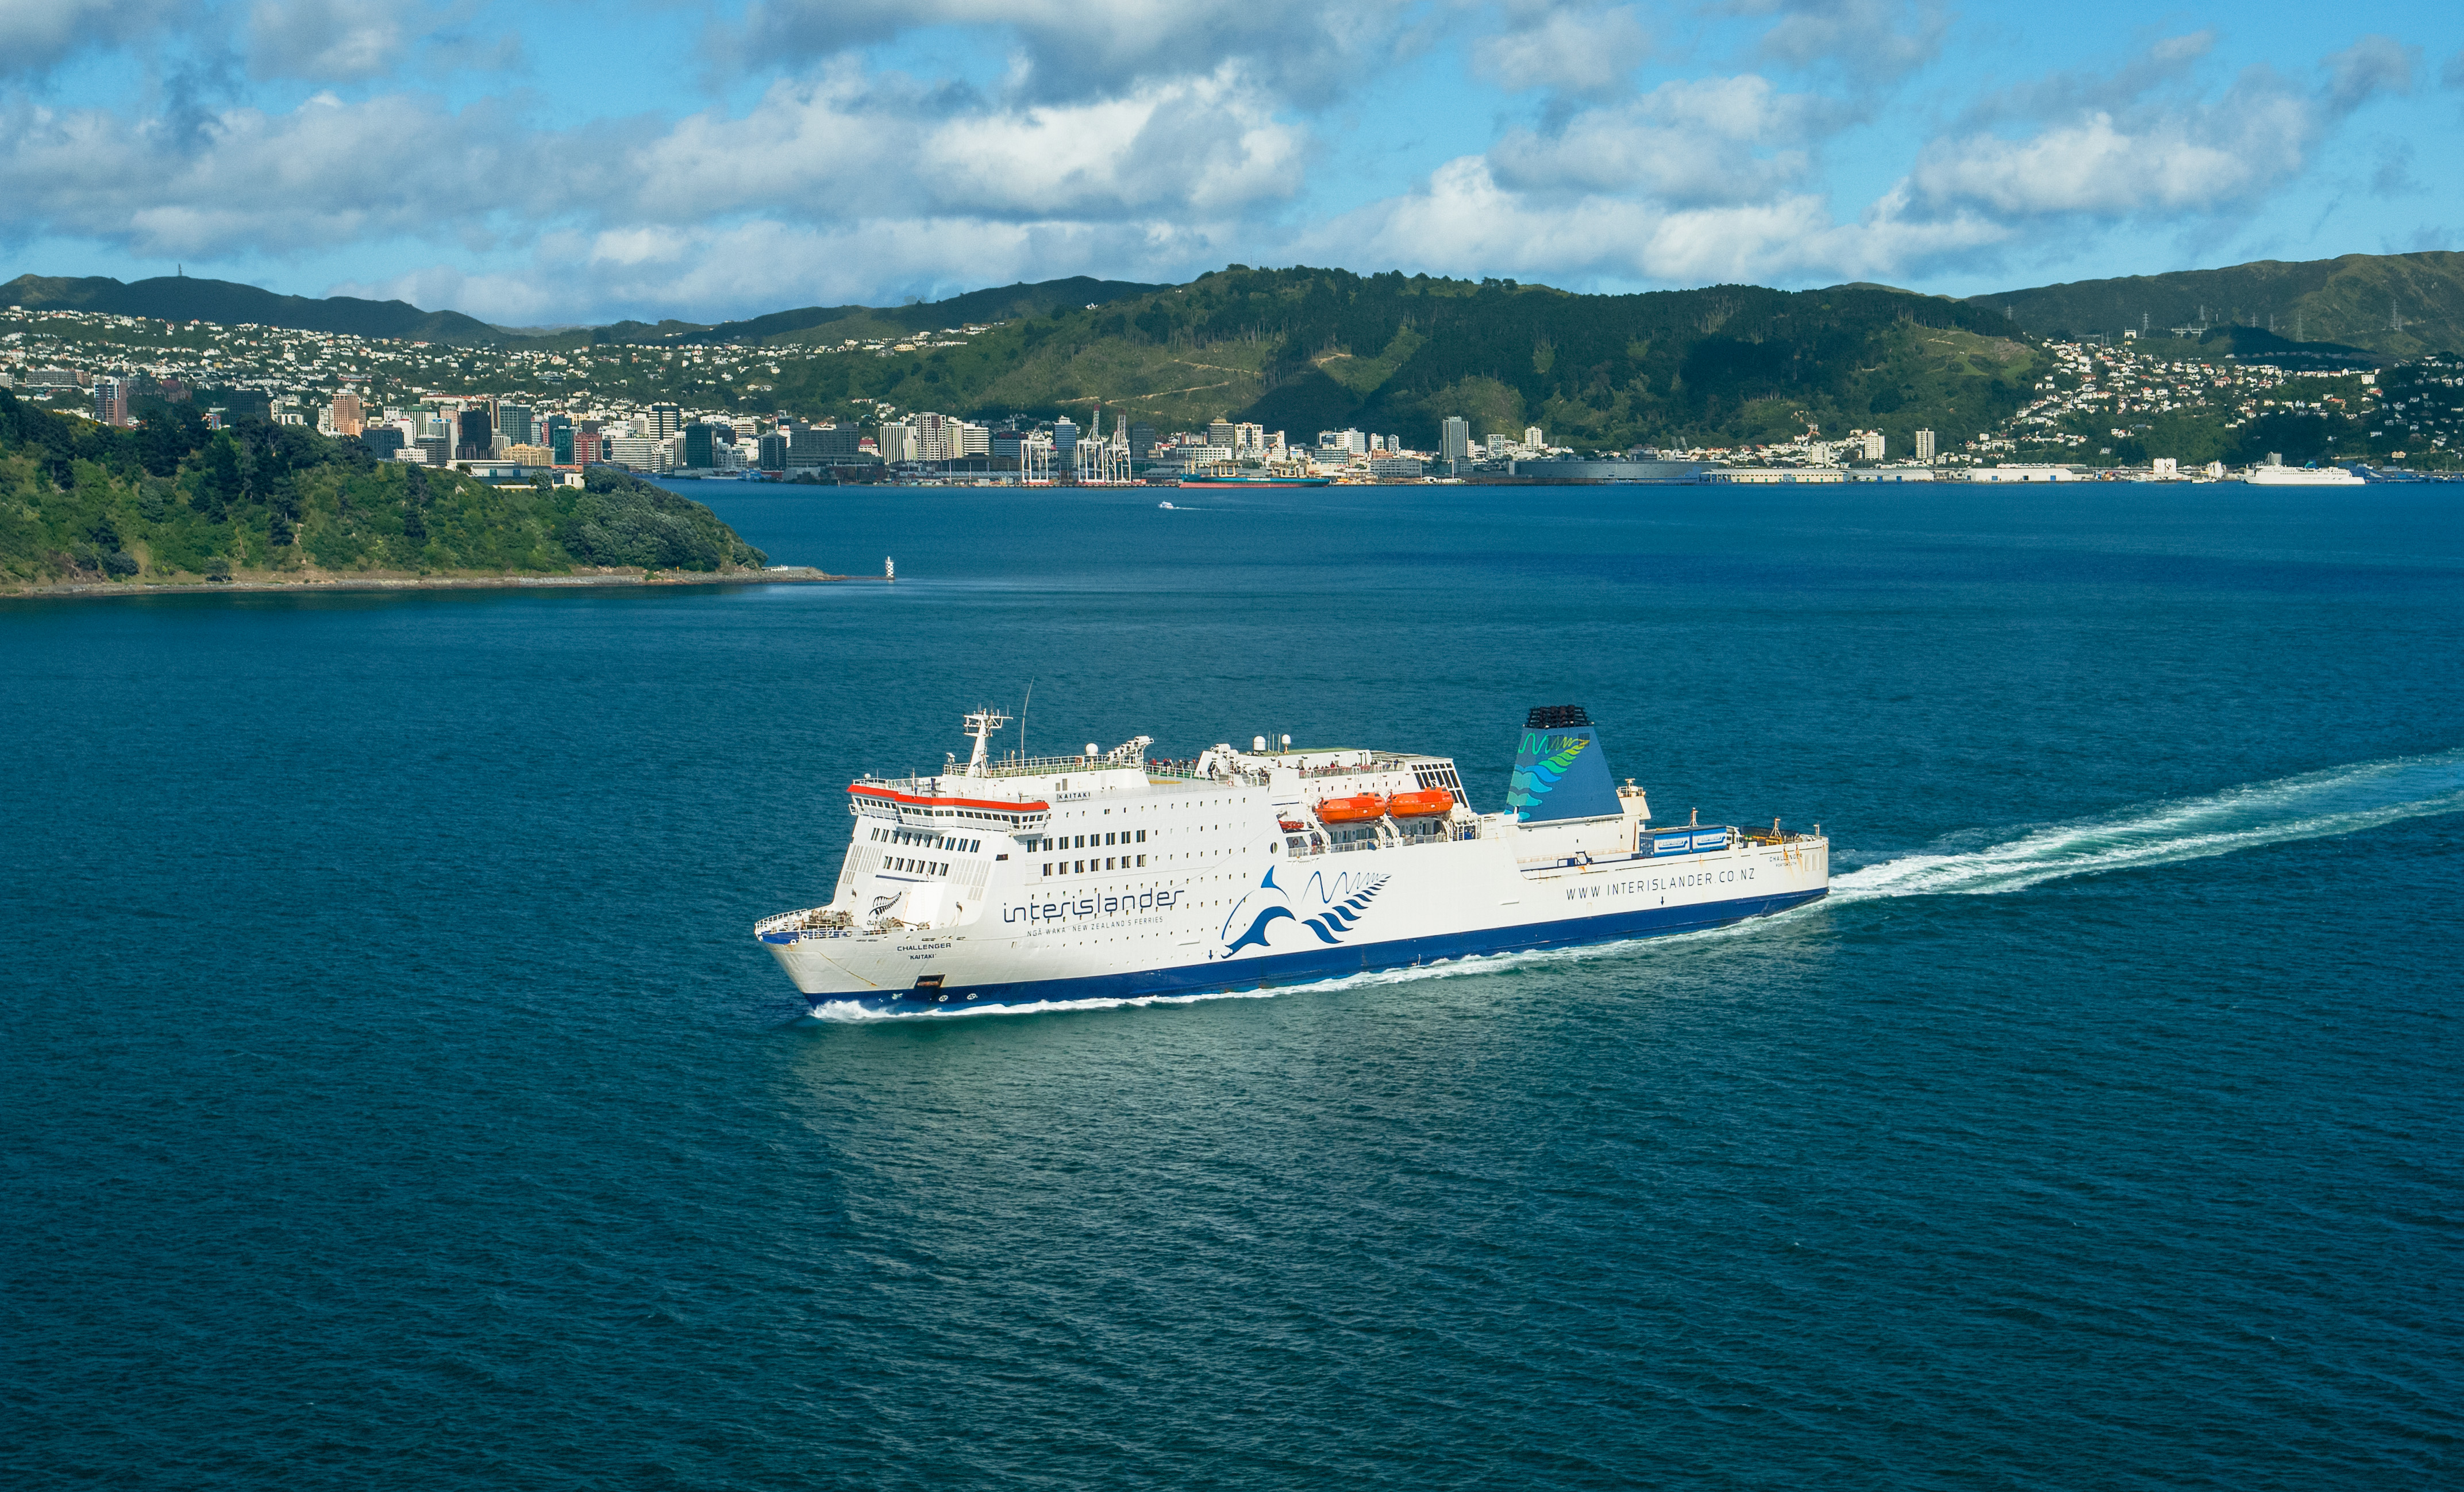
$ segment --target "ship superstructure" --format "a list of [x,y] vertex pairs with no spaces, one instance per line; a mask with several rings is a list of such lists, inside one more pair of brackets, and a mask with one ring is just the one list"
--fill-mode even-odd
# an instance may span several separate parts
[[816,1010],[834,1001],[905,1008],[1001,1005],[1250,990],[1510,951],[1580,945],[1718,926],[1804,904],[1828,890],[1828,844],[1820,835],[1700,823],[1654,824],[1641,788],[1613,785],[1595,731],[1582,708],[1533,709],[1521,735],[1504,812],[1474,812],[1451,757],[1364,748],[1211,747],[1190,760],[1150,758],[1150,736],[1071,757],[994,757],[988,743],[1008,717],[988,709],[965,716],[971,757],[933,776],[858,779],[847,789],[854,834],[829,902],[759,922],[754,932]]

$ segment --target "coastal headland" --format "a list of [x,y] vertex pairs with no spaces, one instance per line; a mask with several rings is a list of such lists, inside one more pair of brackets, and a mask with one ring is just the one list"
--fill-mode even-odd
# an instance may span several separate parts
[[618,587],[688,587],[837,583],[888,583],[883,576],[841,576],[811,567],[788,566],[716,572],[648,571],[619,567],[591,568],[560,575],[480,574],[286,574],[240,575],[226,581],[158,581],[77,580],[13,583],[0,581],[0,599],[199,594]]

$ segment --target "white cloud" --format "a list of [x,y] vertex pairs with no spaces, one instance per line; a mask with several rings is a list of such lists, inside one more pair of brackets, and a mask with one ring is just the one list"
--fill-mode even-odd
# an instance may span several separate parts
[[0,0],[0,78],[39,76],[81,51],[116,49],[177,25],[179,10],[167,0]]
[[1492,274],[1631,283],[1790,282],[1879,276],[2003,239],[2006,230],[1970,213],[1925,222],[1910,220],[1887,201],[1858,224],[1837,224],[1818,194],[1792,193],[1763,201],[1674,208],[1649,200],[1605,195],[1544,199],[1503,187],[1482,157],[1463,157],[1438,169],[1422,189],[1363,208],[1308,235],[1310,251],[1345,262],[1391,265],[1455,274]]
[[790,219],[867,217],[1107,218],[1167,211],[1219,216],[1286,195],[1294,187],[1307,146],[1306,133],[1275,119],[1265,100],[1228,69],[1211,77],[1150,83],[1122,96],[1045,105],[1000,105],[974,99],[956,108],[945,97],[868,80],[851,63],[839,63],[809,81],[781,82],[741,119],[697,114],[634,154],[627,177],[640,185],[633,215],[655,222],[752,209]]
[[1054,222],[1001,223],[973,218],[914,217],[829,227],[794,226],[766,221],[674,230],[619,229],[594,233],[563,232],[545,235],[521,272],[472,274],[443,264],[374,281],[336,284],[328,293],[404,298],[423,306],[450,305],[502,325],[669,315],[703,319],[815,304],[893,303],[902,293],[936,296],[951,290],[1082,274],[1106,277],[1177,277],[1224,256],[1206,226]]
[[1573,93],[1599,93],[1620,86],[1650,53],[1652,41],[1634,5],[1589,11],[1551,9],[1535,12],[1520,9],[1507,11],[1506,32],[1474,43],[1475,68],[1512,93],[1544,87]]
[[[1979,209],[2015,218],[2081,215],[2111,219],[2244,209],[2300,175],[2330,127],[2375,95],[2409,89],[2414,55],[2387,37],[2373,35],[2321,60],[2328,78],[2319,93],[2302,92],[2263,67],[2249,69],[2220,99],[2135,104],[2114,91],[2102,94],[2115,106],[2083,108],[2015,140],[1982,131],[1936,141],[1924,151],[1909,178],[1909,200],[1922,210]],[[2206,49],[2160,42],[2154,70],[2137,64],[2122,73],[2143,93],[2170,71],[2170,63]],[[2039,98],[2095,96],[2074,79]]]
[[1677,205],[1764,201],[1802,184],[1813,164],[1806,143],[1839,112],[1834,104],[1811,95],[1782,95],[1761,77],[1746,76],[1668,82],[1637,99],[1577,112],[1553,133],[1515,128],[1494,145],[1487,158],[1496,180],[1512,190],[1536,192],[1642,193]]
[[1777,17],[1760,42],[1765,55],[1790,65],[1808,68],[1826,65],[1867,79],[1895,79],[1934,60],[1949,29],[1949,13],[1935,0],[1732,0],[1725,9],[1733,15]]
[[208,116],[187,139],[160,121],[129,121],[100,111],[54,111],[20,105],[0,128],[0,199],[11,203],[11,226],[30,236],[36,232],[113,242],[144,256],[194,258],[278,246],[293,251],[431,231],[444,221],[468,234],[492,212],[516,205],[531,182],[556,179],[538,153],[541,142],[491,104],[450,113],[424,99],[397,95],[346,104],[324,93],[285,115],[237,107]]
[[1279,99],[1313,105],[1331,101],[1357,81],[1361,64],[1377,62],[1412,28],[1416,0],[1359,0],[1348,5],[1327,5],[1318,0],[754,0],[741,26],[724,33],[728,53],[789,62],[837,54],[941,27],[1006,33],[1013,42],[1014,80],[1022,94],[1041,99],[1103,97],[1155,80],[1212,77],[1230,65]]
[[2382,33],[2363,36],[2353,46],[2321,60],[2330,77],[2326,102],[2338,114],[2349,113],[2380,93],[2407,94],[2411,91],[2413,71],[2421,56],[2420,48],[2409,47]]

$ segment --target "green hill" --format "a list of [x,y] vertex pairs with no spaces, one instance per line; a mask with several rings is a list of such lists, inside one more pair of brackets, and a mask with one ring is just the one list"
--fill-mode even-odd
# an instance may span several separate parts
[[1238,267],[1090,309],[1061,306],[954,347],[898,356],[817,358],[781,367],[777,397],[782,406],[848,407],[863,398],[980,417],[1069,411],[1082,418],[1096,405],[1169,430],[1229,416],[1311,439],[1319,428],[1358,428],[1433,449],[1444,416],[1471,418],[1475,436],[1542,425],[1553,442],[1589,449],[1783,440],[1813,425],[1837,437],[1853,428],[1881,428],[1903,451],[1915,428],[1934,428],[1947,446],[2003,419],[2035,379],[2041,355],[1992,308],[1870,285],[1794,293],[1741,286],[1628,296],[1579,296],[1542,287],[1303,268],[1267,270]]
[[74,581],[343,577],[392,573],[544,574],[592,567],[718,571],[761,565],[766,560],[702,506],[628,476],[594,470],[584,487],[496,488],[459,474],[373,459],[357,443],[329,440],[302,428],[245,421],[229,432],[211,431],[187,406],[159,406],[142,428],[124,431],[46,412],[0,392],[0,586]]
[[253,286],[208,278],[157,277],[127,283],[102,276],[72,278],[25,274],[0,287],[0,304],[151,318],[176,321],[202,320],[225,324],[253,324],[367,337],[483,345],[508,340],[504,334],[475,318],[451,311],[427,312],[401,300],[377,301],[342,296],[320,299],[276,294]]
[[1971,297],[1973,303],[2006,313],[2014,325],[2040,336],[2057,337],[2091,333],[2236,326],[2264,329],[2296,343],[2342,343],[2392,359],[2410,359],[2433,352],[2464,351],[2464,252],[2427,252],[2388,255],[2356,254],[2307,262],[2261,261],[2227,268],[2059,284]]
[[[1162,289],[1153,284],[1077,277],[975,291],[941,301],[885,308],[859,306],[809,307],[702,327],[685,328],[683,323],[663,322],[641,340],[671,343],[711,343],[863,339],[1050,314],[1057,309],[1104,303]],[[599,340],[623,340],[610,326]],[[639,327],[641,323],[618,323],[618,327]]]

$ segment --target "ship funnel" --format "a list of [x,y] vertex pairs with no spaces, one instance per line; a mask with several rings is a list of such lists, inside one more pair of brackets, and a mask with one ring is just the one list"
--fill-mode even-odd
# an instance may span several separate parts
[[1519,740],[1507,797],[1507,805],[1520,822],[1541,822],[1613,816],[1622,812],[1602,747],[1582,706],[1532,707]]

